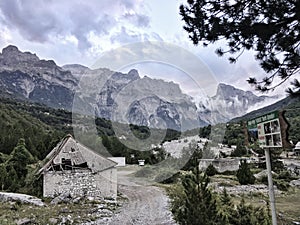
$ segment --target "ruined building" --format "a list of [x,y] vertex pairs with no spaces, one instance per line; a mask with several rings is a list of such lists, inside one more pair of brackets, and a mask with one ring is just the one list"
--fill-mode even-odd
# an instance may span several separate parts
[[116,198],[117,194],[117,174],[116,163],[102,156],[85,146],[75,140],[71,135],[67,135],[45,158],[43,167],[39,170],[39,174],[43,175],[43,197],[53,197],[64,193],[68,193],[73,197],[78,196],[100,198]]

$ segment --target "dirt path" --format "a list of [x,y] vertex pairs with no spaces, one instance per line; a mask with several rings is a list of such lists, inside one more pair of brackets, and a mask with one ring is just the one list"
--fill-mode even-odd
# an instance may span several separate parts
[[161,188],[150,185],[140,181],[131,174],[136,171],[136,167],[129,167],[118,170],[118,186],[119,190],[127,199],[128,197],[128,202],[121,208],[120,212],[113,216],[108,224],[115,225],[174,225],[176,224],[172,218],[172,214],[168,208],[168,198],[165,193]]

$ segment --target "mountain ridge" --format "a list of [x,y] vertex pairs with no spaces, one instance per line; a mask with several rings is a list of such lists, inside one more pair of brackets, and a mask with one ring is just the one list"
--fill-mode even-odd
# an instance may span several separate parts
[[141,77],[136,69],[132,69],[127,73],[115,72],[106,68],[92,69],[79,64],[70,64],[60,67],[52,60],[44,60],[29,52],[22,52],[15,46],[10,45],[2,50],[0,54],[0,87],[12,96],[17,96],[55,108],[61,108],[71,111],[74,107],[74,103],[79,99],[79,104],[88,101],[83,107],[83,112],[90,110],[98,116],[106,119],[119,121],[123,123],[133,123],[137,125],[142,125],[162,127],[180,130],[192,129],[201,126],[223,122],[227,122],[235,116],[245,114],[251,105],[270,99],[266,96],[257,96],[253,94],[223,83],[218,84],[216,96],[203,98],[200,103],[195,105],[194,99],[190,96],[183,93],[178,84],[148,77]]

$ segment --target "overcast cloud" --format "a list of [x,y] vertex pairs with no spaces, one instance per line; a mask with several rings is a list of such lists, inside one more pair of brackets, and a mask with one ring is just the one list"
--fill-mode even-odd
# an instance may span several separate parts
[[[118,25],[118,21],[137,27],[148,27],[150,19],[146,16],[134,12],[140,8],[141,1],[137,0],[116,0],[112,2],[105,0],[98,1],[96,0],[83,1],[79,0],[65,1],[51,1],[29,0],[17,1],[19,0],[4,0],[0,2],[0,7],[2,15],[2,24],[12,30],[16,30],[25,39],[29,41],[44,43],[55,41],[57,37],[74,37],[77,41],[77,46],[79,50],[86,50],[91,47],[91,43],[89,39],[91,32],[98,36],[105,35],[109,35],[112,29]],[[124,26],[122,26],[122,32],[126,32]]]
[[[163,41],[177,45],[190,51],[200,58],[207,66],[218,81],[234,85],[248,90],[252,90],[245,80],[250,76],[264,77],[264,73],[259,67],[252,54],[245,53],[235,65],[228,64],[226,57],[220,58],[214,52],[222,43],[206,48],[199,46],[194,46],[188,38],[188,34],[182,29],[183,23],[178,11],[180,4],[186,2],[182,0],[149,0],[90,0],[86,1],[76,0],[47,1],[43,0],[0,0],[0,49],[10,44],[18,46],[20,50],[34,52],[41,58],[52,59],[56,61],[58,65],[77,63],[88,66],[93,65],[99,56],[105,52],[127,44],[144,41]],[[177,76],[173,74],[169,76]]]

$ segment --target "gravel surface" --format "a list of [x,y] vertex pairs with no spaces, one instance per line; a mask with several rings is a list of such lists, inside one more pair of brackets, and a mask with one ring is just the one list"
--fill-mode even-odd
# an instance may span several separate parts
[[132,175],[138,168],[134,166],[128,166],[130,167],[120,168],[118,172],[118,189],[128,200],[120,210],[108,221],[104,221],[98,220],[98,224],[123,225],[177,225],[172,218],[172,214],[169,210],[168,199],[163,189],[149,184],[145,181],[140,180]]

